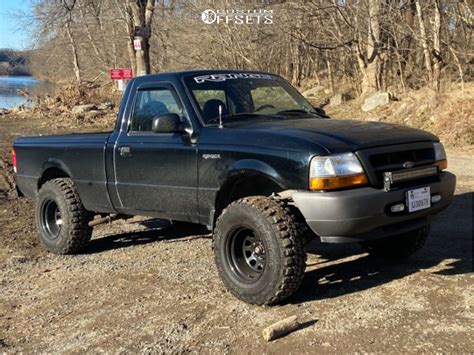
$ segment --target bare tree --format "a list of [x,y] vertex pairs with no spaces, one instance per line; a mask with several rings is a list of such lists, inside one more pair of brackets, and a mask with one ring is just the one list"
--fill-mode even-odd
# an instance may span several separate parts
[[368,28],[367,39],[365,49],[359,45],[358,47],[359,51],[364,51],[363,53],[359,53],[359,66],[362,73],[362,81],[361,86],[363,95],[369,92],[377,91],[380,87],[379,74],[380,76],[380,63],[381,39],[380,15],[381,11],[381,0],[369,0],[368,5]]
[[[474,16],[468,2],[451,2],[447,0],[343,0],[295,0],[290,2],[274,1],[257,2],[248,0],[233,2],[225,0],[55,0],[35,0],[35,9],[32,21],[37,25],[36,38],[37,43],[31,63],[35,74],[49,77],[54,80],[71,79],[77,81],[108,80],[107,69],[119,66],[132,67],[137,75],[158,71],[203,68],[247,68],[280,73],[299,87],[313,81],[330,87],[331,91],[352,90],[359,95],[378,90],[406,90],[427,85],[439,92],[442,81],[454,78],[463,82],[473,79],[473,39]],[[201,20],[201,12],[207,9],[265,9],[274,11],[274,20],[272,25],[257,24],[241,25],[231,22],[207,24]],[[134,50],[133,40],[139,40],[142,49]]]
[[440,0],[433,0],[434,4],[433,27],[433,55],[434,61],[433,68],[432,87],[436,93],[440,91],[440,75],[442,58],[441,53],[441,5]]
[[139,76],[151,73],[150,58],[150,43],[151,27],[155,5],[155,0],[127,0],[127,5],[129,9],[129,14],[131,14],[131,22],[133,25],[133,36],[131,39],[133,46],[133,41],[137,41],[141,44],[140,49],[135,49],[136,72]]

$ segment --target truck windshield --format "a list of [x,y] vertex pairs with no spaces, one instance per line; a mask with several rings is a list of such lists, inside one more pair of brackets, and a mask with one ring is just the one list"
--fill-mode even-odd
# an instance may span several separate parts
[[316,113],[311,105],[290,85],[280,77],[262,73],[221,73],[202,75],[189,75],[184,77],[184,81],[200,109],[204,124],[216,124],[219,120],[219,112],[224,122],[254,119],[286,119],[290,117],[315,117]]

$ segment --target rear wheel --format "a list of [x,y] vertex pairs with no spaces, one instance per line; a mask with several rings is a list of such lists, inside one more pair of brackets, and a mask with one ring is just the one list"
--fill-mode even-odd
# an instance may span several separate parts
[[372,255],[393,258],[405,258],[411,255],[421,249],[425,243],[429,234],[430,226],[426,225],[416,230],[382,239],[371,241],[361,243],[362,247],[368,251]]
[[247,197],[234,202],[225,209],[217,220],[213,243],[216,265],[221,278],[230,292],[238,298],[248,303],[270,305],[280,302],[294,293],[301,283],[305,267],[305,260],[302,242],[297,235],[297,229],[293,220],[291,212],[284,203],[267,197]]
[[83,250],[87,245],[90,239],[92,232],[92,228],[88,226],[91,215],[83,206],[78,193],[71,180],[67,178],[58,178],[46,182],[40,189],[36,206],[36,222],[39,238],[41,243],[48,251],[59,254],[74,254]]

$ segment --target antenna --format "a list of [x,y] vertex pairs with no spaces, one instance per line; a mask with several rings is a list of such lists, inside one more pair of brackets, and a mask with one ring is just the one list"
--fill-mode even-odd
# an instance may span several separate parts
[[222,105],[219,105],[218,109],[219,117],[219,128],[223,128],[222,117]]

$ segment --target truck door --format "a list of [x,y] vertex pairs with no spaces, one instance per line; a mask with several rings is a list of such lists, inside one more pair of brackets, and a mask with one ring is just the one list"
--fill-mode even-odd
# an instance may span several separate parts
[[153,133],[152,128],[152,121],[154,117],[167,113],[176,113],[185,121],[185,114],[181,100],[171,84],[158,83],[150,88],[138,89],[135,95],[130,121],[126,130],[122,130],[117,138],[114,151],[115,184],[121,207],[117,206],[117,210],[123,213],[129,212],[135,214],[140,214],[161,216],[192,221],[198,217],[197,196],[197,147],[186,139],[185,133]]

